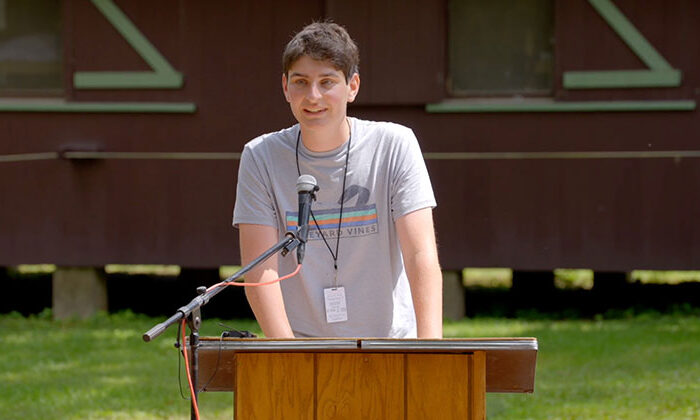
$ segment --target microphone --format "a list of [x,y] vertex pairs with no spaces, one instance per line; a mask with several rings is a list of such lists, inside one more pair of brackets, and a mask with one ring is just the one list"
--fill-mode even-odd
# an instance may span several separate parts
[[313,176],[304,174],[299,177],[296,185],[298,196],[298,203],[299,209],[298,213],[297,238],[300,242],[297,248],[297,260],[300,265],[304,257],[306,243],[308,238],[309,224],[309,219],[312,201],[316,200],[315,192],[319,190],[316,179]]

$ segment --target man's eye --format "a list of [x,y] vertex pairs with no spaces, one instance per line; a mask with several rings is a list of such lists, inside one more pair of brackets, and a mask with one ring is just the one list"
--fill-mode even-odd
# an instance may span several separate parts
[[306,80],[302,79],[297,79],[293,81],[293,84],[297,85],[302,86],[306,84]]

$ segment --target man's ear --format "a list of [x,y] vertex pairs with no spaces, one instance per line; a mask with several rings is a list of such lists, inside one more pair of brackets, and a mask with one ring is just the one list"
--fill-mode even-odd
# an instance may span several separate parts
[[350,79],[348,83],[349,94],[348,97],[348,102],[353,102],[359,92],[360,84],[360,78],[358,73],[355,73]]
[[282,87],[285,98],[288,101],[286,102],[290,102],[290,99],[288,91],[288,83],[287,78],[285,73],[283,73],[282,76]]

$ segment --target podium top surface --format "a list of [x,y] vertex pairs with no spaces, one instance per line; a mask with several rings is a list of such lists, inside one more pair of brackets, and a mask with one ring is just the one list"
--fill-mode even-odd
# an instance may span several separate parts
[[484,351],[486,356],[486,392],[534,392],[535,369],[538,343],[536,338],[465,338],[443,339],[399,339],[377,338],[305,338],[285,339],[201,337],[199,351],[213,355],[223,352],[244,352],[349,352],[436,353],[467,353],[477,351]]
[[202,337],[200,343],[202,347],[214,347],[227,350],[246,351],[284,351],[315,350],[319,351],[334,350],[379,351],[419,351],[442,352],[465,352],[482,350],[487,351],[501,350],[506,351],[538,351],[538,343],[536,338],[477,338],[427,339],[358,338],[305,338],[283,339],[249,338],[234,338]]

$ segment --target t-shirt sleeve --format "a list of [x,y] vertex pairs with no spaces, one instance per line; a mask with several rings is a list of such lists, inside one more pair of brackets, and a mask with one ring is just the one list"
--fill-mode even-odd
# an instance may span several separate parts
[[395,166],[392,170],[393,177],[391,188],[391,207],[393,220],[414,211],[429,207],[434,209],[436,202],[426,165],[417,139],[412,130],[402,127],[397,144],[396,155],[394,160]]
[[239,224],[257,224],[277,227],[276,214],[274,203],[272,197],[269,177],[265,169],[256,158],[249,145],[246,145],[240,159],[233,219],[233,226],[237,228]]

